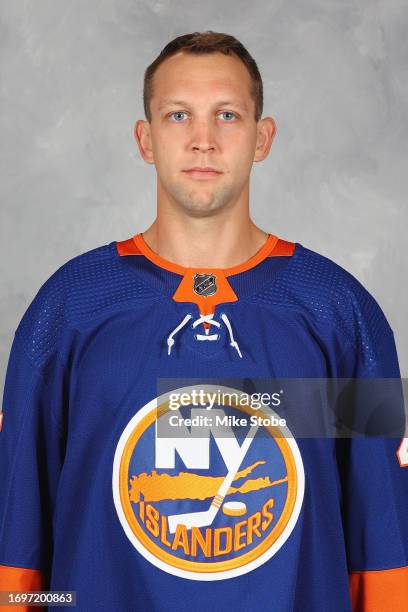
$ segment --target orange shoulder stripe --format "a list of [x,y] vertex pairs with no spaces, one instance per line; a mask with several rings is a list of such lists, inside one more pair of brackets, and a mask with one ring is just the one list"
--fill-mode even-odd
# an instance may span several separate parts
[[117,250],[120,256],[131,255],[140,255],[142,254],[132,237],[128,239],[121,241],[116,241]]
[[[20,591],[22,592],[46,590],[45,582],[43,573],[39,570],[0,565],[0,591]],[[1,606],[1,611],[10,612],[39,612],[45,608],[37,606],[30,606],[26,605],[18,606],[15,605],[11,606]]]
[[287,241],[280,239],[279,239],[276,245],[270,255],[271,256],[292,256],[295,249],[295,243],[293,242]]
[[349,577],[352,606],[353,612],[395,612],[408,605],[408,566],[394,569],[381,570],[377,571],[369,571],[351,572]]

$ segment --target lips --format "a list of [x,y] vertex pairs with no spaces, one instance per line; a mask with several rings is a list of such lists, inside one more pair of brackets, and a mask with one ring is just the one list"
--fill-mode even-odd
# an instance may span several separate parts
[[219,172],[216,168],[212,167],[204,167],[196,166],[198,167],[193,167],[189,169],[186,170],[188,171],[206,171]]
[[193,178],[197,178],[202,179],[215,177],[220,175],[222,173],[211,167],[195,167],[184,171],[187,175]]

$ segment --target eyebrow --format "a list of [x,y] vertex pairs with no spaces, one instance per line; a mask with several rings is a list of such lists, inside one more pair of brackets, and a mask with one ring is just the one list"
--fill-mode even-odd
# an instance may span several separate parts
[[[189,106],[189,103],[187,101],[179,100],[168,99],[164,99],[160,105],[158,110],[162,110],[165,107],[169,105],[178,105]],[[222,100],[214,103],[214,106],[231,105],[242,109],[246,111],[248,110],[246,105],[241,103],[237,101],[229,100]]]

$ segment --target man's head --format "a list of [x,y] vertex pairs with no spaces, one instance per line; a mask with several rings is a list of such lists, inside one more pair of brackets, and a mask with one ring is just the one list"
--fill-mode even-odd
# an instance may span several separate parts
[[[241,43],[232,36],[212,31],[181,36],[170,42],[145,72],[144,93],[144,107],[147,121],[136,121],[135,136],[144,160],[155,165],[158,179],[158,196],[194,216],[211,215],[248,197],[250,171],[254,161],[261,161],[268,154],[276,128],[272,118],[261,119],[263,104],[262,80],[255,62]],[[192,167],[213,167],[219,172],[215,175],[187,173]]]

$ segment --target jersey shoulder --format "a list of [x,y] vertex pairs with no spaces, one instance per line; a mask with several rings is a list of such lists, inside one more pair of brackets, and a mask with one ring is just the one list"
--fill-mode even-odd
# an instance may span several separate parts
[[55,270],[40,287],[21,318],[15,333],[34,362],[39,367],[56,348],[60,336],[65,328],[78,325],[95,317],[102,316],[106,310],[120,307],[127,302],[132,302],[155,297],[154,292],[139,279],[117,254],[116,240],[91,249],[68,260]]
[[271,282],[257,298],[264,302],[283,307],[289,314],[295,312],[327,334],[335,332],[342,342],[352,346],[355,350],[362,351],[368,347],[374,348],[385,336],[394,335],[381,307],[374,297],[355,276],[330,258],[296,242],[296,249],[284,271]]

